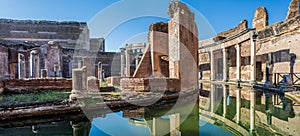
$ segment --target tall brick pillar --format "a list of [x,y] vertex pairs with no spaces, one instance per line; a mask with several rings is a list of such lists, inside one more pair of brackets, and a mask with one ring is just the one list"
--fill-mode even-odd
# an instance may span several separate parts
[[189,90],[193,88],[197,89],[198,87],[198,33],[198,29],[196,24],[194,20],[194,15],[184,3],[178,1],[170,2],[168,13],[171,18],[168,24],[169,38],[169,74],[170,78],[176,78],[181,80],[181,86],[182,90]]

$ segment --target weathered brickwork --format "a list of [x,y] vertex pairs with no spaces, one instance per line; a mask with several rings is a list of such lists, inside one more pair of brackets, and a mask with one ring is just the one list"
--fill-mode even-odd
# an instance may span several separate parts
[[179,79],[160,78],[125,78],[121,79],[121,90],[124,91],[130,91],[141,92],[160,91],[172,90],[173,91],[180,91],[181,89],[181,83]]
[[150,26],[149,39],[148,41],[151,46],[151,51],[152,69],[153,77],[169,77],[169,61],[163,58],[168,58],[169,53],[169,49],[168,44],[169,43],[168,36],[168,24],[166,23],[161,22],[153,24]]
[[34,90],[43,89],[72,89],[72,80],[66,79],[32,79],[30,80],[9,80],[3,81],[4,83],[4,88],[11,90],[19,90],[24,89],[22,90],[36,89]]
[[54,41],[58,42],[62,45],[68,47],[74,48],[76,45],[78,48],[89,49],[89,31],[86,23],[82,22],[64,22],[48,21],[26,20],[16,20],[4,19],[0,19],[0,41],[7,41],[20,42],[29,41],[38,44],[43,45],[41,44],[46,44],[50,41]]
[[[231,29],[220,33],[218,34],[217,34],[216,38],[218,37],[222,37],[227,38],[235,35],[246,29],[248,29],[248,22],[246,20],[242,20],[237,27]],[[218,41],[217,38],[216,41]]]
[[140,63],[134,74],[133,78],[125,78],[121,80],[121,84],[122,90],[128,90],[142,92],[153,90],[175,90],[179,91],[192,90],[197,90],[198,86],[198,49],[198,29],[194,20],[194,15],[185,4],[178,1],[170,2],[168,13],[171,18],[168,24],[162,22],[156,23],[151,25],[149,30],[148,45],[144,52]]
[[297,16],[299,13],[299,3],[300,1],[298,0],[292,0],[292,2],[291,2],[289,7],[288,12],[286,19],[287,20]]
[[[224,80],[226,77],[219,76],[224,74],[224,69],[226,68],[227,80],[236,81],[238,77],[239,77],[241,81],[249,81],[255,72],[255,80],[263,82],[266,80],[266,75],[267,65],[269,68],[269,77],[272,82],[275,78],[274,74],[278,73],[286,75],[292,73],[300,76],[299,61],[299,57],[300,53],[298,45],[300,44],[299,39],[300,36],[299,32],[300,24],[298,23],[300,20],[299,11],[295,12],[299,8],[294,6],[298,5],[298,1],[293,0],[290,5],[287,20],[268,26],[268,15],[267,10],[263,7],[259,7],[254,14],[253,25],[254,29],[250,29],[246,27],[245,23],[227,31],[218,34],[213,40],[209,39],[199,43],[200,73],[200,78],[203,80],[207,80],[211,79],[216,80]],[[238,53],[240,56],[240,70],[237,69],[238,59]],[[255,50],[255,57],[251,57],[251,49]],[[255,62],[255,66],[251,64],[251,60]],[[227,53],[227,58],[224,57],[223,53]],[[213,63],[212,62],[211,58],[214,58]],[[211,71],[215,71],[212,75]],[[238,71],[240,74],[240,78],[238,75]],[[296,79],[296,76],[291,77]],[[226,67],[224,66],[226,60]],[[279,78],[280,81],[283,78]]]
[[120,86],[120,82],[121,78],[120,76],[111,76],[113,77],[108,77],[107,80],[108,86]]
[[138,66],[137,65],[137,69],[136,69],[134,74],[133,75],[134,78],[143,78],[150,77],[151,71],[150,72],[151,62],[151,58],[150,47],[148,44],[145,48],[144,53]]
[[8,49],[2,46],[0,46],[0,79],[3,78],[4,78],[9,74],[8,69]]
[[258,31],[259,31],[266,28],[267,25],[268,27],[268,15],[267,11],[265,7],[259,7],[258,9],[257,7],[256,13],[255,11],[254,18],[252,24],[253,28],[254,28]]
[[168,13],[171,18],[168,24],[169,30],[169,74],[170,78],[177,78],[181,80],[182,86],[182,90],[188,90],[192,88],[197,88],[198,76],[197,68],[198,64],[198,49],[197,51],[198,43],[198,29],[196,24],[194,20],[194,15],[189,9],[186,5],[180,2],[170,2],[169,9]]

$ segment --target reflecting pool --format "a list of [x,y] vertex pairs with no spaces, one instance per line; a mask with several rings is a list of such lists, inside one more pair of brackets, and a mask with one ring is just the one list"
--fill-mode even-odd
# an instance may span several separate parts
[[194,103],[187,98],[181,103],[174,101],[159,103],[149,106],[135,106],[114,110],[116,112],[98,113],[94,113],[94,117],[88,119],[82,116],[70,117],[74,115],[67,115],[69,118],[58,117],[54,120],[50,120],[46,118],[42,119],[30,119],[20,121],[26,123],[22,126],[15,122],[0,122],[6,126],[5,128],[0,128],[0,135],[73,135],[82,136],[87,135],[91,136],[128,135],[134,136],[149,135],[184,135],[188,136],[192,135],[211,136],[220,135],[224,136],[239,135],[293,135],[297,136],[300,132],[299,123],[300,125],[300,106],[285,96],[264,90],[257,90],[245,87],[241,87],[216,84],[201,84],[199,93],[195,95],[200,99]]

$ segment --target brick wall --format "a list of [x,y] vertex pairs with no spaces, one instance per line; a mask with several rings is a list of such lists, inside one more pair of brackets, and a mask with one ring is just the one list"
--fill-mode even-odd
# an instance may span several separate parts
[[122,91],[127,91],[146,92],[152,91],[167,90],[174,90],[174,89],[178,91],[181,90],[181,83],[179,79],[175,79],[157,78],[152,78],[154,79],[146,78],[123,78],[122,80],[121,78],[121,83]]
[[109,77],[107,78],[108,86],[116,86],[114,85],[118,86],[120,85],[120,83],[121,77],[117,76],[112,76],[114,77]]
[[3,78],[4,78],[9,74],[8,69],[8,60],[9,62],[8,57],[8,49],[2,46],[0,46],[0,79]]
[[151,63],[150,65],[151,60],[150,55],[150,47],[148,44],[147,47],[146,47],[143,55],[139,65],[138,66],[133,76],[133,77],[138,78],[144,78],[149,77],[151,72],[150,73],[150,69]]
[[[72,80],[66,79],[32,79],[30,80],[10,80],[4,81],[5,86],[3,87],[10,90],[19,89],[72,89]],[[1,85],[0,83],[0,87],[1,89]]]

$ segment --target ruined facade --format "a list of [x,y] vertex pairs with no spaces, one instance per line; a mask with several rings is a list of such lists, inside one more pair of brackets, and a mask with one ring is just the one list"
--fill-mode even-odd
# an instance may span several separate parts
[[[237,27],[219,34],[213,38],[205,40],[199,42],[199,61],[200,79],[204,80],[221,81],[236,81],[259,82],[265,82],[268,76],[269,79],[275,83],[277,83],[281,80],[283,75],[290,75],[291,82],[295,84],[300,71],[298,62],[300,53],[299,50],[299,27],[300,29],[299,20],[299,11],[295,12],[295,10],[300,8],[295,8],[295,5],[299,5],[299,2],[293,0],[287,17],[288,19],[284,21],[270,25],[268,25],[268,15],[266,9],[263,7],[259,7],[256,11],[252,23],[254,28],[247,28],[247,22],[243,21]],[[265,73],[269,71],[269,74]]]
[[2,47],[0,49],[4,65],[0,68],[1,73],[0,78],[11,79],[36,78],[43,77],[57,77],[70,78],[72,75],[72,68],[77,68],[80,66],[86,65],[90,76],[97,76],[97,65],[99,61],[103,61],[104,76],[120,75],[120,56],[118,53],[110,52],[105,52],[105,38],[89,38],[89,30],[87,24],[83,22],[64,22],[48,21],[26,20],[18,20],[0,19],[0,44]]
[[168,23],[158,22],[150,25],[148,37],[148,43],[144,51],[139,64],[134,74],[131,78],[125,78],[121,79],[121,86],[123,91],[132,91],[143,92],[156,91],[177,90],[175,91],[197,90],[198,86],[198,75],[197,71],[198,53],[198,29],[194,20],[194,15],[184,3],[176,1],[170,3],[168,14],[172,17]]
[[121,61],[120,76],[123,77],[129,77],[133,76],[135,70],[138,66],[139,62],[140,64],[141,57],[145,49],[146,45],[145,43],[135,43],[133,44],[126,44],[124,48],[120,48],[121,54],[120,53]]

